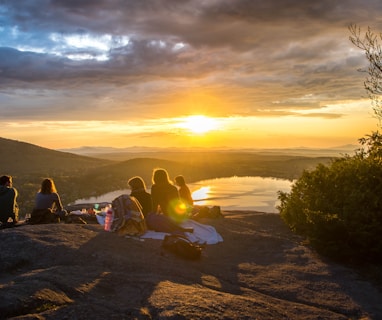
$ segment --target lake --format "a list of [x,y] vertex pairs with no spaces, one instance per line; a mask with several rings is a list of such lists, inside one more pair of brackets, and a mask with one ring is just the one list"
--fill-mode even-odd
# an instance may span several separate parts
[[[216,205],[220,206],[222,210],[249,210],[272,213],[278,213],[278,210],[275,208],[279,203],[277,196],[278,191],[290,192],[292,182],[288,180],[272,178],[252,177],[235,177],[210,179],[188,184],[196,205],[201,205],[212,206]],[[130,189],[124,189],[107,193],[98,197],[93,197],[86,199],[78,199],[75,204],[85,203],[110,202],[119,195],[125,193],[130,194]]]

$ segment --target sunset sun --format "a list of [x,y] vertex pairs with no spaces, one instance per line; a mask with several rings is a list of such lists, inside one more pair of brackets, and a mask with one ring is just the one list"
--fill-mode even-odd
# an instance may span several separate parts
[[194,116],[190,116],[186,118],[180,123],[180,127],[189,131],[192,133],[197,134],[203,134],[215,129],[219,126],[216,120],[212,118],[202,115],[196,115]]

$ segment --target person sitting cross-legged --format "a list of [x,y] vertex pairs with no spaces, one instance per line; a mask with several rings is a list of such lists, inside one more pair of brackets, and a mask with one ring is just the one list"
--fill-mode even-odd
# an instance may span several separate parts
[[59,194],[57,192],[55,184],[53,180],[49,178],[47,178],[42,181],[40,190],[36,195],[35,202],[35,206],[31,214],[30,224],[61,222],[59,220],[67,221],[68,214],[66,210],[63,208]]

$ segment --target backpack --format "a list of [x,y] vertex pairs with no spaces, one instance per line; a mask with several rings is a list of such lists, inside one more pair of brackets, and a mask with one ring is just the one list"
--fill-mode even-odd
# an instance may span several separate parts
[[172,253],[184,259],[191,260],[196,260],[201,258],[201,254],[202,252],[203,246],[193,243],[188,239],[184,236],[180,234],[171,234],[169,235],[165,235],[164,239],[162,243],[162,249]]
[[119,196],[112,201],[112,207],[114,214],[111,230],[112,231],[116,232],[120,235],[139,236],[143,235],[147,230],[146,222],[139,203],[137,199],[126,194],[124,194]]

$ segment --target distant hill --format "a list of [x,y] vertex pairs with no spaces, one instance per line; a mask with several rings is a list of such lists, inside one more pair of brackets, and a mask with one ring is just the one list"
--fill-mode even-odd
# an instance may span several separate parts
[[141,175],[149,185],[153,169],[157,167],[162,167],[168,169],[170,173],[179,174],[183,172],[184,167],[181,163],[162,159],[137,158],[126,161],[118,162],[48,149],[28,143],[0,137],[0,175],[8,174],[13,177],[14,185],[19,192],[20,216],[33,209],[35,193],[39,190],[42,179],[48,177],[53,178],[64,205],[72,202],[76,199],[98,195],[111,191],[127,187],[127,181],[131,176]]
[[280,178],[292,180],[298,178],[304,170],[313,168],[319,163],[328,163],[334,156],[311,156],[291,155],[283,152],[273,153],[245,151],[208,151],[204,149],[197,149],[190,151],[182,151],[178,149],[157,149],[162,151],[140,150],[129,154],[128,160],[114,161],[43,148],[38,146],[23,142],[0,138],[0,150],[2,157],[0,157],[0,175],[5,174],[13,175],[14,185],[19,190],[19,202],[21,209],[21,216],[33,208],[35,195],[43,178],[50,177],[54,179],[64,205],[71,203],[78,199],[101,195],[108,192],[126,188],[128,179],[136,175],[141,176],[150,188],[153,169],[158,167],[165,168],[169,173],[171,179],[180,174],[184,175],[189,183],[207,179],[236,176],[255,176]]
[[68,152],[75,154],[117,161],[122,161],[138,157],[151,157],[154,155],[163,158],[169,158],[165,155],[171,155],[175,153],[185,153],[192,154],[213,152],[214,153],[252,153],[266,155],[284,155],[295,156],[318,157],[337,157],[346,154],[352,155],[358,147],[355,145],[348,145],[338,146],[330,148],[311,148],[307,147],[287,148],[257,148],[235,149],[222,147],[218,148],[153,148],[137,146],[122,148],[118,148],[99,146],[85,146],[77,148],[61,149],[57,151]]
[[90,168],[95,168],[112,163],[111,161],[102,159],[89,157],[66,152],[62,152],[45,148],[28,143],[2,138],[0,136],[0,162],[1,174],[7,174],[14,175],[38,173],[42,173],[48,176],[52,174],[74,174],[79,173]]

